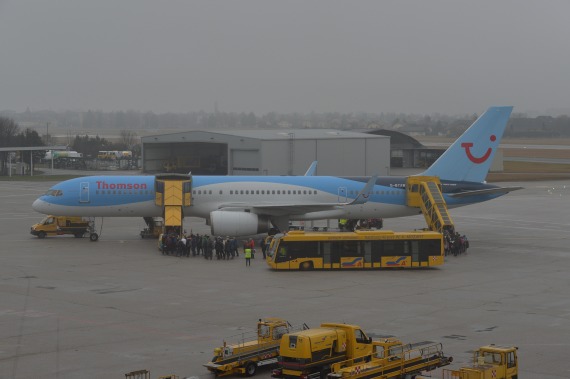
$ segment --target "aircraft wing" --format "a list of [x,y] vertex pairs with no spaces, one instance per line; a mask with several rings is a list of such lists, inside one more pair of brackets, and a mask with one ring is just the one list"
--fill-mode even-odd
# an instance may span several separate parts
[[313,212],[338,209],[347,204],[337,203],[306,203],[302,204],[298,203],[292,204],[282,204],[260,203],[228,203],[220,205],[219,210],[228,211],[242,211],[246,209],[250,210],[255,213],[273,216],[295,215]]
[[520,187],[504,187],[488,189],[476,190],[454,193],[446,194],[449,196],[455,198],[460,198],[474,196],[492,194],[505,194],[517,190],[524,188]]

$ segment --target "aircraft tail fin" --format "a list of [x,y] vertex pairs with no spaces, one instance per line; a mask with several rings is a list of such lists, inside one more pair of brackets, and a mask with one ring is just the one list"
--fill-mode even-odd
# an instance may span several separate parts
[[426,171],[418,175],[429,176],[437,176],[441,179],[448,180],[479,182],[484,181],[492,163],[504,131],[513,108],[511,105],[502,107],[491,107],[476,120]]

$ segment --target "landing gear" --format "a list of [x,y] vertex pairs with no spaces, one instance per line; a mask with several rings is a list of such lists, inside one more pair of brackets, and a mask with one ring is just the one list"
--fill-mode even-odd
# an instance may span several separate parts
[[89,238],[91,242],[95,242],[98,241],[99,237],[95,230],[95,217],[90,217],[89,220],[89,226],[88,230],[89,234]]

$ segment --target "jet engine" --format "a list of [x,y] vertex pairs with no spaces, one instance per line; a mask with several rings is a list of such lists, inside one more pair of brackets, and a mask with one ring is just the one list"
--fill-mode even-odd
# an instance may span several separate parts
[[230,236],[240,236],[253,235],[268,232],[271,226],[269,217],[265,216],[261,216],[253,213],[236,211],[222,211],[218,210],[210,213],[210,222],[212,235],[221,236],[225,235]]

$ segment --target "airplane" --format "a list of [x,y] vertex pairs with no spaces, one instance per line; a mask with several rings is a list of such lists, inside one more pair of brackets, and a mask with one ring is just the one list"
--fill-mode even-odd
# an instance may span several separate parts
[[[406,205],[406,176],[353,177],[315,176],[316,162],[312,163],[304,176],[192,176],[192,205],[182,209],[184,217],[204,217],[213,235],[245,236],[268,232],[273,227],[283,231],[288,229],[289,221],[297,221],[331,219],[351,219],[390,218],[417,215],[420,209]],[[439,177],[442,184],[442,194],[449,208],[461,207],[494,199],[522,187],[503,187],[487,184],[485,180],[505,129],[513,106],[489,107],[425,172],[418,175]],[[163,208],[155,205],[155,175],[140,176],[87,176],[64,181],[55,185],[33,203],[32,208],[41,213],[55,215],[93,217],[162,217]]]

